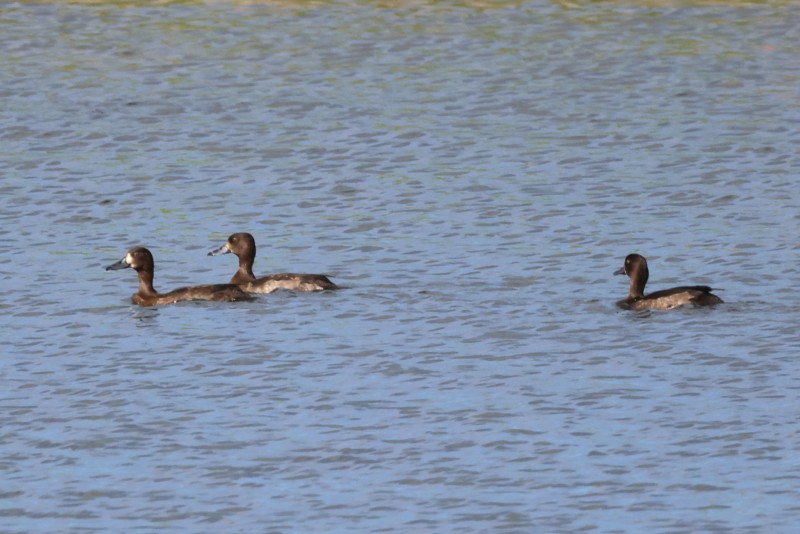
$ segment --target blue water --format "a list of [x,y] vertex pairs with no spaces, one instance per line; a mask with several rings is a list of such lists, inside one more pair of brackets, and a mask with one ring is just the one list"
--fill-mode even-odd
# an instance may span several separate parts
[[[790,4],[645,5],[634,3],[323,3],[296,5],[181,4],[146,6],[123,4],[8,3],[0,6],[0,278],[1,337],[0,530],[7,532],[795,532],[800,508],[798,331],[800,123],[798,11]],[[274,293],[251,303],[183,303],[158,309],[131,306],[135,272],[102,270],[134,245],[148,246],[156,258],[156,288],[228,281],[236,266],[232,256],[206,257],[234,231],[249,231],[259,243],[256,274],[286,271],[326,273],[347,290],[321,294]],[[711,284],[727,303],[715,309],[630,314],[614,306],[627,292],[627,279],[611,276],[631,251],[649,258],[651,290],[682,284]]]

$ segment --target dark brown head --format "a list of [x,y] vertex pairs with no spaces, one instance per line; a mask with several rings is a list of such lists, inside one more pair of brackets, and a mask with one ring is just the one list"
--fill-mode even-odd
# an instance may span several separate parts
[[238,256],[239,260],[239,266],[237,271],[231,280],[231,284],[243,284],[251,282],[255,280],[255,276],[252,269],[256,253],[256,248],[255,241],[252,235],[248,233],[243,232],[232,234],[228,239],[224,245],[217,249],[208,253],[209,256],[232,253]]
[[637,254],[629,254],[626,258],[623,267],[613,273],[616,275],[627,275],[630,279],[630,288],[629,297],[644,297],[644,289],[649,277],[649,272],[646,259],[642,256]]
[[153,257],[150,251],[143,247],[133,247],[127,251],[126,255],[119,261],[106,267],[105,270],[117,270],[129,267],[138,272],[148,272],[152,273],[154,270],[154,262]]
[[232,234],[223,246],[217,249],[208,253],[209,257],[222,254],[232,253],[241,258],[245,258],[254,259],[256,254],[256,246],[255,241],[252,235],[245,232]]

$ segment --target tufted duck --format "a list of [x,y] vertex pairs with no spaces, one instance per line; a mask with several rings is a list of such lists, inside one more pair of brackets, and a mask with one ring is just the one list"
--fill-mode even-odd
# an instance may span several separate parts
[[219,248],[208,253],[209,256],[232,253],[239,257],[239,266],[237,271],[230,282],[237,285],[247,292],[252,293],[270,293],[278,289],[286,289],[304,292],[340,289],[327,276],[319,274],[306,274],[284,273],[269,275],[257,279],[253,273],[252,268],[256,254],[256,245],[252,234],[242,232],[233,234],[228,239],[226,243]]
[[651,293],[645,296],[644,291],[649,275],[646,259],[642,256],[637,254],[630,254],[626,258],[622,268],[614,272],[615,275],[627,274],[630,278],[629,296],[617,303],[621,308],[634,310],[655,309],[670,309],[685,305],[706,306],[718,304],[723,302],[719,297],[711,293],[712,288],[707,286],[686,286],[672,288]]
[[151,252],[143,247],[134,247],[127,251],[126,255],[119,261],[104,268],[108,270],[117,270],[131,267],[138,273],[139,289],[137,293],[132,296],[132,302],[141,306],[149,306],[169,304],[181,301],[196,300],[231,301],[242,300],[253,300],[253,297],[242,291],[238,286],[231,284],[204,285],[180,288],[166,293],[159,293],[153,288],[154,268],[154,261]]

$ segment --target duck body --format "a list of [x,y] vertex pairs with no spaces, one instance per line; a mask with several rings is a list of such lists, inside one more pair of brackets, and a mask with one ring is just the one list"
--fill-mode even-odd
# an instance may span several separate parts
[[234,284],[222,284],[202,285],[179,288],[166,293],[160,293],[153,287],[154,271],[154,262],[151,252],[143,247],[134,247],[127,251],[126,255],[119,261],[106,267],[106,271],[132,268],[137,272],[139,283],[139,290],[130,298],[133,303],[142,306],[154,306],[194,300],[223,301],[253,300],[254,298]]
[[629,293],[627,297],[617,302],[618,306],[624,309],[634,310],[659,309],[671,309],[687,305],[696,306],[711,306],[722,303],[722,299],[712,293],[713,289],[708,286],[682,286],[658,291],[644,295],[644,289],[649,277],[649,271],[646,260],[643,256],[636,254],[630,254],[626,258],[622,268],[614,272],[615,275],[628,275],[630,279]]
[[301,292],[308,292],[328,290],[335,290],[339,287],[331,281],[326,275],[286,273],[279,273],[256,278],[249,282],[236,284],[243,290],[249,293],[257,293],[266,294],[271,293],[279,289],[283,289]]
[[303,292],[307,292],[339,289],[340,288],[325,275],[319,274],[279,273],[256,278],[252,269],[256,253],[256,246],[254,238],[251,234],[245,232],[232,234],[224,245],[207,254],[211,256],[232,253],[239,258],[239,267],[230,282],[236,285],[246,292],[266,294],[281,289]]

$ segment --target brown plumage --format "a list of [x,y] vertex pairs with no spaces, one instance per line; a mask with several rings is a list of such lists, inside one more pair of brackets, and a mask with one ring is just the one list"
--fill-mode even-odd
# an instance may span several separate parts
[[231,284],[236,284],[245,291],[251,293],[270,293],[278,289],[285,289],[304,292],[340,289],[327,276],[319,274],[280,273],[256,278],[252,269],[256,253],[256,245],[253,236],[246,232],[231,234],[225,244],[215,250],[208,253],[209,256],[231,253],[235,254],[239,259],[239,266],[237,271],[231,279]]
[[197,300],[228,301],[247,300],[253,300],[253,297],[241,290],[236,284],[225,284],[203,285],[179,288],[167,293],[160,293],[153,287],[154,271],[154,261],[151,252],[143,247],[134,247],[127,251],[125,257],[113,264],[106,267],[106,270],[117,270],[131,267],[138,273],[139,287],[138,292],[132,296],[132,302],[141,306],[151,306],[169,304],[182,301]]
[[627,297],[617,303],[620,307],[633,310],[656,309],[670,309],[684,305],[703,306],[709,306],[723,303],[722,299],[712,293],[712,288],[708,286],[683,286],[657,291],[644,296],[644,289],[649,277],[649,271],[646,260],[643,256],[636,254],[630,254],[626,258],[622,268],[614,272],[615,275],[628,275],[630,279],[629,293]]

